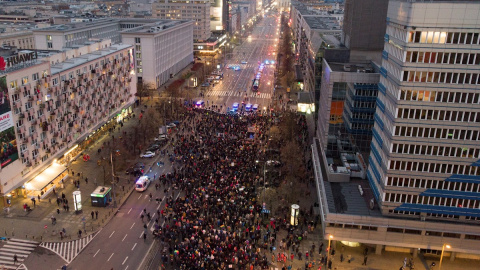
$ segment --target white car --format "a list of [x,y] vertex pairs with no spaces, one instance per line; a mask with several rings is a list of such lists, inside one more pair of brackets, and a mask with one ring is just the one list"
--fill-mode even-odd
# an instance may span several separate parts
[[146,153],[140,155],[141,158],[153,158],[155,155],[155,153],[150,151],[149,151],[145,152]]
[[162,134],[160,135],[156,138],[153,140],[158,141],[162,141],[167,139],[169,137],[165,134]]

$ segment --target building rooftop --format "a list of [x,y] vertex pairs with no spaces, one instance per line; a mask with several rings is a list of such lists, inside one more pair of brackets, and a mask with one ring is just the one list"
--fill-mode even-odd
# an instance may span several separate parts
[[375,69],[373,65],[370,63],[364,63],[360,64],[356,63],[331,63],[329,62],[328,64],[332,70],[332,71],[339,72],[348,72],[369,73],[375,73]]
[[93,27],[97,27],[104,24],[119,23],[119,24],[130,23],[141,23],[146,24],[155,23],[159,21],[158,19],[129,18],[92,18],[87,22],[80,22],[64,24],[56,25],[48,27],[33,30],[36,32],[68,32],[74,30],[80,30],[86,28]]
[[[340,182],[336,183],[327,181],[328,178],[327,173],[327,168],[323,167],[323,162],[320,162],[320,166],[319,170],[321,171],[322,175],[329,212],[334,213],[339,213],[366,216],[382,216],[378,207],[370,208],[370,201],[373,197],[373,193],[368,183],[368,180],[364,180],[352,178],[351,177],[350,182]],[[320,158],[323,154],[320,147],[317,146],[321,143],[316,138],[313,149]],[[360,192],[359,186],[361,186],[363,192],[363,196]]]
[[191,21],[183,20],[162,20],[147,24],[138,27],[127,29],[122,31],[122,33],[157,33],[170,28],[186,23],[190,22]]
[[341,27],[338,21],[334,17],[316,16],[304,16],[304,19],[312,30],[321,30],[325,29],[332,30],[341,30]]
[[82,55],[78,57],[72,58],[60,63],[51,66],[51,75],[56,74],[75,67],[97,59],[102,58],[117,51],[119,51],[131,47],[131,45],[125,44],[116,44],[109,47],[87,54]]

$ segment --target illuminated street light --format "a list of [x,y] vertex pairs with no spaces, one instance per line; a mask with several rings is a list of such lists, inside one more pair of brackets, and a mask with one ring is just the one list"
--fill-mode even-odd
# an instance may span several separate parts
[[328,266],[329,256],[331,252],[330,248],[331,246],[331,241],[333,238],[333,234],[332,236],[330,233],[329,238],[327,253],[327,258],[326,263]]
[[442,262],[444,254],[444,252],[445,248],[450,249],[451,247],[451,246],[447,244],[443,244],[442,249],[440,260],[439,265],[439,270],[441,270],[442,266]]

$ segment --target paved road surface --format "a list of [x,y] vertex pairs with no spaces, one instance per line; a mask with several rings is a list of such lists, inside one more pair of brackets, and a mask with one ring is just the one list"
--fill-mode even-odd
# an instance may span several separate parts
[[[155,197],[164,198],[163,187],[158,190],[155,189],[155,182],[160,184],[158,178],[149,186],[148,190],[142,193],[134,191],[109,224],[102,229],[89,244],[69,265],[69,269],[93,269],[90,267],[95,267],[95,269],[120,269],[136,269],[144,257],[153,241],[152,234],[157,209],[162,209],[165,205],[165,199],[159,204],[155,201]],[[146,241],[143,240],[144,226],[140,216],[145,207],[152,216],[152,220],[147,222],[148,228]],[[165,167],[158,167],[154,165],[151,172],[145,174],[153,177],[156,172],[159,175],[172,171],[169,162],[165,162]],[[153,193],[153,201],[149,200],[149,193]]]
[[[277,46],[279,34],[279,23],[275,17],[266,17],[254,28],[251,35],[251,39],[247,39],[240,45],[234,48],[232,53],[227,52],[230,58],[225,61],[226,67],[230,65],[240,66],[240,70],[236,70],[225,68],[223,70],[224,78],[218,83],[204,92],[204,100],[209,101],[207,106],[213,104],[222,105],[226,104],[227,107],[232,108],[233,103],[237,102],[241,104],[243,100],[245,103],[258,104],[259,110],[269,106],[273,97],[275,64],[265,65],[260,81],[260,85],[258,93],[251,92],[252,81],[258,71],[259,63],[265,63],[266,60],[271,61],[276,60]],[[225,106],[221,109],[225,112]],[[241,63],[246,60],[246,64]],[[248,101],[244,100],[248,97]]]

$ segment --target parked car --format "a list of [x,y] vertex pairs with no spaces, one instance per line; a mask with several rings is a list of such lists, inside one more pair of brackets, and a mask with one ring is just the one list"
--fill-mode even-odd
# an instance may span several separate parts
[[252,107],[252,105],[253,104],[249,103],[245,106],[245,111],[247,112],[251,111]]
[[167,126],[167,128],[174,128],[177,126],[173,123],[169,123]]
[[168,138],[167,134],[163,134],[159,135],[159,136],[155,138],[155,141],[162,141],[168,139]]
[[207,87],[211,85],[207,82],[204,83],[200,85],[203,87]]
[[266,161],[267,166],[270,166],[279,167],[283,164],[279,161],[275,160],[270,160]]
[[136,176],[141,175],[143,175],[144,171],[144,167],[145,167],[144,163],[139,162],[130,167],[126,170],[126,174],[132,174]]
[[153,158],[155,155],[155,153],[150,151],[147,151],[139,156],[142,158]]
[[154,152],[158,150],[159,148],[160,150],[160,145],[158,144],[152,144],[147,150],[147,151]]
[[233,103],[232,109],[236,111],[237,109],[238,111],[239,103],[235,102],[236,103]]

